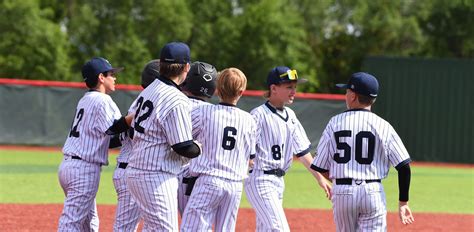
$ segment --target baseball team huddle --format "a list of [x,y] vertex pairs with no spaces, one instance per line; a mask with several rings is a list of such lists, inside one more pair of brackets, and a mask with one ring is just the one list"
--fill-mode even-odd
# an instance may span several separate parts
[[[291,231],[282,205],[285,186],[284,177],[294,158],[298,159],[315,178],[317,183],[332,203],[336,231],[386,231],[386,200],[381,180],[387,177],[391,165],[398,171],[399,203],[399,216],[403,224],[413,224],[414,218],[408,204],[411,174],[410,167],[411,159],[400,138],[391,125],[370,111],[379,91],[378,81],[373,75],[362,72],[352,74],[347,84],[336,85],[346,90],[347,111],[338,114],[331,119],[322,133],[314,158],[310,151],[311,144],[302,125],[293,110],[288,107],[294,100],[297,84],[308,81],[298,77],[296,70],[283,66],[277,66],[268,72],[267,81],[266,101],[249,112],[239,109],[237,103],[247,87],[247,77],[238,68],[227,68],[218,72],[213,65],[198,61],[191,63],[189,46],[181,42],[170,42],[161,49],[160,58],[147,63],[141,75],[142,91],[129,108],[127,115],[123,116],[109,94],[115,90],[116,74],[124,68],[114,68],[106,59],[99,57],[93,58],[82,66],[82,76],[89,89],[78,102],[71,128],[63,148],[64,157],[58,170],[59,182],[65,194],[64,208],[59,220],[58,231],[99,231],[99,221],[95,199],[98,189],[102,165],[108,165],[108,148],[121,147],[113,177],[113,181],[117,196],[117,205],[113,231],[136,231],[139,223],[143,219],[143,231],[235,231],[238,211],[243,189],[256,214],[256,231]],[[208,102],[214,94],[220,99],[218,105]]]

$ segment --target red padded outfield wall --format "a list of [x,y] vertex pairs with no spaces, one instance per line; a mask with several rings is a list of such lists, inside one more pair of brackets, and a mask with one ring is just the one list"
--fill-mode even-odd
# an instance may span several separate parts
[[[70,129],[77,102],[87,90],[85,84],[80,82],[66,82],[33,80],[11,79],[0,78],[0,132],[0,144],[55,146],[62,146]],[[314,147],[316,147],[322,132],[330,117],[345,110],[344,95],[304,93],[298,93],[297,98],[291,107],[295,112],[303,125]],[[117,84],[115,92],[110,95],[124,114],[142,89],[139,85],[127,85]],[[247,90],[237,106],[242,109],[248,111],[265,102],[262,91]],[[218,98],[214,97],[211,102],[217,102]]]

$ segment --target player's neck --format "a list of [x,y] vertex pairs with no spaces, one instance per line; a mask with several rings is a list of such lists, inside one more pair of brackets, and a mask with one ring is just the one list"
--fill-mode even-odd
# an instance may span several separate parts
[[107,92],[105,86],[101,84],[99,84],[94,88],[89,90],[94,91],[95,91],[106,94],[110,94],[108,93]]
[[365,109],[371,111],[371,105],[370,105],[354,104],[350,106],[349,107],[350,110],[357,109]]
[[285,105],[284,102],[277,101],[273,99],[270,98],[268,102],[269,102],[270,105],[274,108],[279,110],[283,110]]

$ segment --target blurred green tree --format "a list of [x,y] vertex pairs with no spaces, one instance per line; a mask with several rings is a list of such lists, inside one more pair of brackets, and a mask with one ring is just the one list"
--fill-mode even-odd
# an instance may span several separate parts
[[316,68],[311,64],[312,58],[311,50],[306,43],[306,32],[302,26],[303,20],[292,1],[278,0],[264,0],[260,1],[242,1],[241,9],[242,13],[237,16],[235,21],[240,31],[239,37],[237,37],[238,45],[231,50],[233,64],[244,72],[248,79],[248,84],[250,89],[266,89],[266,78],[269,71],[276,66],[287,66],[298,70],[299,75],[308,79],[309,83],[299,86],[307,91],[314,91],[318,84],[316,77]]
[[437,0],[431,2],[429,10],[425,11],[418,19],[421,25],[422,30],[427,37],[427,43],[424,44],[424,53],[422,55],[428,56],[441,57],[474,58],[474,26],[472,26],[472,22],[474,22],[474,1],[470,0],[455,0],[449,1]]
[[68,45],[66,33],[62,29],[60,25],[51,21],[53,11],[49,8],[40,9],[38,1],[34,0],[17,1],[13,0],[2,0],[0,3],[0,29],[2,38],[0,42],[0,76],[12,78],[40,79],[49,80],[70,80],[70,60],[68,56]]

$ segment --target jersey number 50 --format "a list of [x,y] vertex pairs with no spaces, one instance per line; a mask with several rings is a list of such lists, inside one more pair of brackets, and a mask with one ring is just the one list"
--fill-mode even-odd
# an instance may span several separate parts
[[[371,164],[374,158],[375,142],[375,136],[371,132],[367,131],[362,131],[357,133],[356,137],[355,150],[355,159],[358,163],[363,164]],[[350,161],[351,157],[351,146],[345,142],[341,142],[340,139],[342,137],[352,137],[352,131],[348,130],[341,130],[343,131],[338,131],[334,133],[336,145],[338,150],[343,150],[343,153],[334,153],[334,160],[338,163],[346,163]],[[367,157],[363,157],[362,154],[363,139],[367,139],[367,143],[368,147],[367,152]]]

